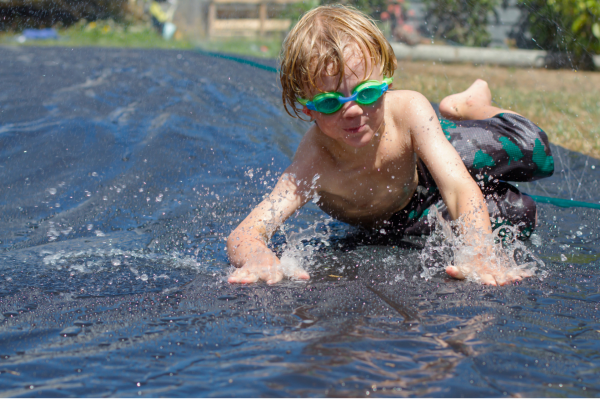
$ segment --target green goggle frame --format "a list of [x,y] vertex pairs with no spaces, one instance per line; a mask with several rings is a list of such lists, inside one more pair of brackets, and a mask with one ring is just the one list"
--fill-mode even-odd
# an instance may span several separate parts
[[299,103],[305,106],[310,110],[317,111],[324,114],[331,114],[336,112],[342,108],[343,104],[352,101],[362,105],[369,105],[375,103],[388,89],[394,78],[384,78],[382,82],[371,80],[365,81],[361,83],[354,88],[350,97],[344,97],[340,92],[331,92],[319,93],[311,100],[299,98],[297,99]]

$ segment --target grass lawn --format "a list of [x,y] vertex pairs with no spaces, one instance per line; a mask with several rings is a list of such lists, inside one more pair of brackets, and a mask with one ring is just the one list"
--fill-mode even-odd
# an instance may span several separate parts
[[475,79],[480,78],[488,82],[495,102],[502,108],[513,110],[527,117],[544,129],[553,143],[600,159],[600,72],[534,69],[521,69],[490,66],[475,66],[468,64],[435,64],[431,62],[418,62],[400,61],[398,70],[395,75],[394,89],[409,89],[421,92],[430,100],[438,102],[447,95],[465,90]]
[[267,37],[263,38],[222,38],[195,42],[196,46],[201,49],[207,51],[229,53],[244,56],[243,55],[261,58],[269,58],[273,59],[278,57],[281,47],[282,39],[275,37]]
[[59,46],[72,47],[95,46],[103,47],[154,48],[181,49],[191,49],[195,47],[187,40],[166,40],[154,29],[148,24],[126,26],[109,21],[92,22],[88,24],[83,21],[68,28],[57,29],[59,40],[29,40],[22,43],[18,43],[19,34],[7,33],[0,33],[0,44],[7,45]]

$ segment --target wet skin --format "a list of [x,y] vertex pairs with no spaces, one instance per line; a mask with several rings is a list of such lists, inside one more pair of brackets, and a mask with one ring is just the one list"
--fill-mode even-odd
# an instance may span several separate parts
[[[345,104],[338,112],[328,115],[304,109],[315,122],[303,138],[291,164],[282,175],[272,193],[252,211],[228,238],[228,253],[232,264],[238,268],[229,277],[230,283],[251,283],[262,279],[271,285],[284,277],[278,258],[265,245],[276,229],[299,208],[316,196],[318,205],[327,213],[341,221],[370,228],[386,227],[388,218],[407,205],[417,186],[416,162],[417,157],[423,160],[434,178],[453,219],[463,216],[474,231],[490,234],[491,230],[486,204],[479,188],[470,176],[456,151],[446,139],[430,102],[417,92],[400,90],[388,92],[372,105],[366,106],[351,102]],[[346,70],[339,88],[337,75],[323,75],[317,83],[322,92],[337,91],[348,97],[357,85],[366,80],[383,80],[381,68],[364,62],[361,52],[354,48],[345,53]],[[501,266],[490,265],[484,260],[491,250],[482,244],[472,243],[482,256],[470,265],[451,266],[446,270],[451,276],[462,279],[476,273],[482,283],[495,285],[521,279],[521,275],[504,271]],[[307,271],[297,270],[290,277],[298,279],[309,279]],[[318,91],[312,90],[307,97],[312,98]]]

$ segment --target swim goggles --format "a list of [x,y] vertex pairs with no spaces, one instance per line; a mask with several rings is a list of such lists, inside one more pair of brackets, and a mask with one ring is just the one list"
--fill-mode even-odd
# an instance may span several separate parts
[[370,80],[362,82],[354,88],[350,97],[344,97],[340,92],[326,92],[317,94],[312,100],[297,98],[298,102],[311,110],[317,111],[324,114],[331,114],[336,112],[346,103],[352,101],[362,105],[369,105],[375,103],[388,89],[393,80],[393,78],[384,78],[382,82],[374,80]]

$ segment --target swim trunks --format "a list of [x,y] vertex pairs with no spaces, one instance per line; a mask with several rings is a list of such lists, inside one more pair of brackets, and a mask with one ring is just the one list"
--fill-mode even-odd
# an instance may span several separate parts
[[[550,176],[554,170],[554,163],[547,136],[543,130],[526,118],[514,114],[502,113],[488,119],[463,121],[457,122],[441,119],[441,126],[446,137],[456,149],[474,180],[478,183],[486,200],[493,230],[505,224],[517,227],[521,237],[528,237],[536,226],[536,205],[531,197],[521,192],[507,181],[531,181]],[[389,219],[391,233],[399,235],[415,235],[430,234],[435,224],[427,217],[431,206],[435,206],[445,220],[449,220],[450,216],[435,182],[422,160],[417,160],[418,186],[409,204]]]

